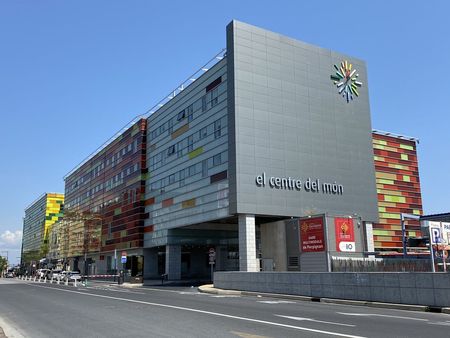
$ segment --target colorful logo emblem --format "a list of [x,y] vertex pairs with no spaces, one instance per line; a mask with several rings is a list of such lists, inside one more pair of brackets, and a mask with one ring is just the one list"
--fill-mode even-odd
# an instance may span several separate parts
[[356,69],[352,69],[352,64],[345,60],[341,62],[340,67],[334,65],[336,73],[331,75],[330,77],[334,82],[338,89],[338,93],[342,95],[347,102],[350,102],[350,100],[353,100],[354,96],[359,96],[357,88],[362,86],[362,82],[356,80],[359,75],[356,71]]

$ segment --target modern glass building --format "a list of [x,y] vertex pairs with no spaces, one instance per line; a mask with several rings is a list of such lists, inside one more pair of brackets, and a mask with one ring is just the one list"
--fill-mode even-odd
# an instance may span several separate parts
[[63,218],[64,208],[64,195],[57,193],[45,193],[25,209],[25,216],[23,220],[23,234],[21,260],[22,265],[29,267],[37,264],[40,260],[45,259],[49,249],[49,234],[52,230],[52,226],[57,222]]
[[[149,176],[146,185],[146,211],[149,217],[145,222],[144,239],[145,276],[151,277],[165,271],[171,279],[188,278],[209,275],[208,255],[214,252],[216,270],[239,269],[245,271],[259,271],[259,259],[262,255],[260,242],[269,243],[274,238],[262,238],[261,226],[275,221],[318,214],[337,215],[352,215],[364,223],[378,222],[378,213],[366,68],[362,60],[308,44],[233,20],[227,27],[227,54],[215,65],[148,118],[147,141],[147,157]],[[297,256],[302,254],[297,246]]]
[[[143,266],[142,250],[143,244],[143,230],[145,214],[144,205],[145,181],[147,177],[146,148],[146,119],[139,118],[112,138],[102,147],[70,172],[65,178],[66,199],[64,225],[67,241],[65,257],[69,260],[71,268],[92,274],[99,273],[110,273],[119,268],[129,269],[132,276],[142,276]],[[128,258],[127,264],[123,266],[117,259],[123,252]]]
[[[420,188],[418,178],[415,140],[372,131],[370,114],[366,64],[360,59],[315,46],[237,21],[232,21],[226,28],[226,49],[198,74],[188,80],[147,114],[109,140],[65,177],[65,218],[52,233],[51,258],[67,259],[72,267],[92,273],[109,273],[125,267],[135,277],[156,278],[165,273],[169,279],[209,277],[212,262],[215,270],[257,271],[262,267],[289,270],[312,270],[319,265],[329,269],[333,258],[399,248],[397,216],[401,211],[421,215]],[[309,231],[321,228],[320,246],[315,244],[317,234]],[[410,237],[417,233],[412,224],[407,230]],[[116,259],[122,255],[128,257],[124,266]],[[322,252],[320,262],[314,257],[314,250]],[[311,236],[313,245],[309,245],[305,236]]]
[[[393,254],[402,252],[403,245],[402,240],[401,213],[410,214],[418,216],[422,215],[422,204],[418,164],[417,148],[418,140],[414,138],[375,130],[373,134],[373,143],[378,200],[379,220],[373,227],[374,249],[381,254]],[[408,220],[405,224],[407,238],[418,238],[422,237],[419,220]],[[415,248],[410,248],[412,254]]]

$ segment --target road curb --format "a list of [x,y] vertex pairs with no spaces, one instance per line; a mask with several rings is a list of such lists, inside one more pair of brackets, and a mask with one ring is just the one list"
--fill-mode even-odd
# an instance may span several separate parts
[[364,306],[380,308],[398,309],[399,310],[416,311],[425,312],[429,311],[429,306],[419,305],[406,304],[388,303],[379,302],[363,301],[351,300],[339,299],[325,298],[321,298],[319,302],[330,303],[341,304],[345,305]]
[[214,289],[213,284],[206,284],[208,285],[203,285],[198,287],[198,291],[204,293],[214,294],[219,295],[242,295],[242,292],[240,291],[232,290],[228,290],[215,288]]
[[446,314],[450,314],[450,307],[445,307],[447,308],[443,308],[442,307],[441,312]]
[[[206,285],[198,286],[198,292],[221,295],[239,295],[261,297],[265,297],[303,301],[314,301],[318,302],[340,304],[344,305],[363,306],[381,308],[397,309],[399,310],[416,311],[425,312],[430,311],[430,307],[423,305],[417,305],[375,302],[343,299],[323,298],[305,296],[272,293],[267,293],[248,291],[244,291],[230,290],[214,288],[213,284]],[[442,308],[442,313],[450,314],[450,308]]]

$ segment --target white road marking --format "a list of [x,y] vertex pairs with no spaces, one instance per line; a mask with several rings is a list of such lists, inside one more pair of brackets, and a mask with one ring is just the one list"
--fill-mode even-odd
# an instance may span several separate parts
[[98,290],[108,291],[117,292],[127,293],[136,294],[146,294],[142,292],[138,292],[129,290],[121,290],[114,288],[96,287],[83,287],[81,288],[76,288],[79,290],[87,289]]
[[158,307],[167,308],[203,314],[239,320],[256,323],[269,325],[279,327],[294,329],[302,331],[314,332],[337,337],[358,338],[367,338],[362,336],[358,336],[335,332],[290,325],[279,323],[267,321],[244,317],[237,316],[214,312],[190,308],[171,305],[149,302],[130,299],[95,294],[59,288],[50,287],[41,285],[29,284],[27,282],[27,285],[49,289],[64,292],[74,293],[82,295],[128,302],[132,303],[143,304]]
[[18,327],[15,327],[16,324],[5,320],[5,319],[0,317],[0,326],[3,330],[6,336],[6,337],[17,338],[24,338],[27,337],[20,332]]
[[447,322],[430,322],[427,324],[432,325],[439,325],[446,326],[450,326],[450,321],[445,321]]
[[313,318],[297,317],[292,316],[276,315],[275,313],[275,316],[291,319],[301,321],[308,321],[321,323],[328,324],[344,326],[350,327],[354,327],[357,326],[352,324],[348,324],[333,322],[326,321],[311,319]]
[[424,321],[428,322],[430,320],[426,319],[419,318],[400,316],[390,315],[376,314],[356,313],[349,313],[337,312],[338,314],[350,316],[373,317],[383,317],[400,319],[411,320],[420,321]]
[[288,301],[281,300],[277,301],[256,301],[260,303],[271,304],[291,304],[296,302],[292,301]]

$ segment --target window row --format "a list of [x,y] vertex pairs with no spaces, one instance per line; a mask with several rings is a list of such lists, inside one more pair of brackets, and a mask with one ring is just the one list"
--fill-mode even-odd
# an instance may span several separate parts
[[109,191],[123,183],[124,178],[138,171],[139,169],[139,163],[134,164],[129,166],[125,168],[119,173],[108,180],[99,184],[83,193],[72,200],[66,203],[66,207],[68,208],[80,205],[82,203],[98,192],[102,191],[106,192]]
[[172,133],[176,124],[181,123],[185,121],[190,122],[193,120],[193,113],[199,111],[204,112],[213,107],[219,103],[219,95],[226,91],[226,83],[222,83],[204,95],[186,108],[181,111],[175,116],[171,118],[166,122],[162,124],[156,129],[151,131],[149,135],[152,141],[159,136],[163,134],[167,131],[169,136]]
[[150,139],[154,139],[163,134],[167,131],[168,131],[169,136],[173,131],[174,123],[179,123],[185,121],[187,117],[188,122],[192,121],[193,117],[194,105],[193,103],[186,108],[179,112],[176,117],[172,118],[168,121],[157,128],[150,133]]
[[130,153],[135,153],[138,149],[138,139],[135,139],[133,142],[123,147],[113,154],[109,156],[98,164],[83,176],[79,178],[68,187],[67,194],[72,192],[81,186],[88,183],[92,179],[98,177],[103,171],[106,167],[111,166],[113,169],[117,164],[121,162],[124,156]]
[[212,135],[214,140],[226,134],[225,131],[228,117],[224,116],[194,133],[186,137],[175,144],[171,145],[162,151],[150,157],[150,170],[152,171],[157,169],[166,164],[171,160],[182,157],[205,143],[205,139]]
[[228,162],[228,151],[224,151],[185,168],[152,183],[150,187],[150,191],[157,191],[165,188],[175,183],[179,183],[179,187],[185,186],[185,179],[189,178],[201,173],[201,178],[208,177],[208,170],[218,166],[224,163]]

